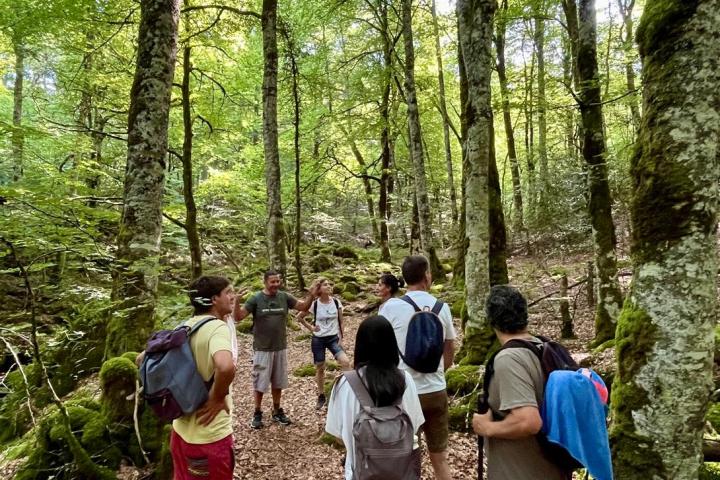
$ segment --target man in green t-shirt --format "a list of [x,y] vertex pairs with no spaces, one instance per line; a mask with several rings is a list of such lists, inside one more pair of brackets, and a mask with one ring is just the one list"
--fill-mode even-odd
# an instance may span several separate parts
[[255,407],[251,427],[256,429],[263,428],[261,405],[264,394],[271,389],[273,403],[272,420],[288,426],[291,422],[280,406],[282,390],[288,386],[287,363],[287,325],[288,309],[307,311],[317,295],[317,286],[311,287],[309,296],[302,300],[298,300],[290,294],[280,290],[282,281],[279,273],[271,269],[264,274],[264,289],[250,297],[242,308],[235,308],[234,315],[236,323],[253,314],[253,380]]

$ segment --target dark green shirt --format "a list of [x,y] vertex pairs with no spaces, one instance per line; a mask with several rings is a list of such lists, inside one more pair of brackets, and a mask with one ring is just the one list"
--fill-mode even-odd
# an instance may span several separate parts
[[280,290],[275,296],[269,296],[260,291],[248,299],[244,306],[247,311],[253,315],[253,333],[254,337],[253,346],[254,351],[279,351],[287,348],[287,322],[288,310],[294,308],[297,303],[297,299],[288,293]]

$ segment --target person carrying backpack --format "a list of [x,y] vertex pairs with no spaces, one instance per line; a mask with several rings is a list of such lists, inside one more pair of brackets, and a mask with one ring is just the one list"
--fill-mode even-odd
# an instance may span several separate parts
[[221,319],[232,312],[235,301],[235,294],[232,286],[227,278],[215,276],[203,276],[195,280],[189,287],[189,295],[195,315],[184,323],[189,328],[212,317],[190,335],[190,346],[197,369],[205,382],[210,383],[207,402],[196,411],[173,420],[170,443],[175,480],[188,480],[202,477],[220,480],[231,480],[233,476],[234,457],[232,427],[232,400],[229,390],[235,374],[235,366],[232,356],[232,343],[228,325]]
[[[325,371],[325,359],[326,349],[329,349],[343,370],[348,370],[351,365],[343,347],[342,342],[344,336],[342,320],[343,314],[343,307],[341,302],[332,296],[333,286],[328,279],[320,277],[315,282],[319,289],[320,297],[312,302],[309,312],[301,311],[296,315],[296,320],[312,333],[311,349],[316,370],[315,378],[318,391],[318,397],[316,405],[317,410],[322,409],[326,402],[324,391]],[[307,322],[304,318],[310,311],[314,317],[314,325]]]
[[354,354],[355,368],[346,372],[338,378],[331,392],[325,430],[343,442],[346,448],[346,456],[344,466],[346,480],[420,480],[420,451],[418,447],[416,433],[424,421],[414,382],[410,374],[398,368],[399,359],[398,348],[391,324],[382,316],[372,316],[362,322],[357,331]]
[[[544,393],[545,381],[543,369],[537,354],[527,348],[503,348],[494,356],[487,394],[488,412],[473,415],[472,427],[477,435],[484,438],[488,480],[570,480],[573,471],[563,469],[551,460],[541,445],[538,435],[542,428],[541,407]],[[510,286],[503,285],[492,287],[486,302],[486,315],[502,346],[514,341],[527,341],[540,347],[544,341],[528,333],[527,301],[518,290]],[[490,365],[484,375],[489,375]]]
[[448,401],[444,371],[452,365],[456,335],[449,306],[428,293],[432,280],[428,261],[423,255],[407,256],[402,263],[402,275],[407,285],[407,294],[402,297],[389,299],[380,307],[379,314],[387,318],[393,328],[401,356],[400,368],[406,370],[412,377],[416,385],[425,421],[422,429],[426,440],[430,458],[436,479],[449,480],[451,476],[447,456],[448,438],[449,432]]

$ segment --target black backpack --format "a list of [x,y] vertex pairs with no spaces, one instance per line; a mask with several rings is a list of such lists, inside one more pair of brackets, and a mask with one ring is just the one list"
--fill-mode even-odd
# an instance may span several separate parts
[[[483,393],[478,399],[478,409],[479,413],[485,413],[490,409],[488,401],[490,383],[494,374],[494,359],[503,350],[510,348],[523,348],[531,351],[538,357],[544,376],[545,385],[551,372],[558,370],[576,371],[580,368],[564,346],[546,337],[535,335],[542,343],[538,344],[532,341],[520,339],[512,339],[505,343],[498,351],[493,354],[486,364],[483,382]],[[564,471],[569,472],[584,467],[568,453],[566,449],[549,441],[541,430],[536,436],[545,457]],[[501,419],[493,412],[494,419],[499,420]],[[482,460],[482,449],[479,454]],[[483,463],[479,461],[479,466]]]
[[408,295],[399,298],[414,307],[415,312],[410,320],[407,331],[405,347],[405,352],[400,354],[405,364],[417,371],[423,373],[433,373],[437,371],[444,349],[444,337],[443,326],[438,316],[444,304],[438,299],[432,309],[421,309]]

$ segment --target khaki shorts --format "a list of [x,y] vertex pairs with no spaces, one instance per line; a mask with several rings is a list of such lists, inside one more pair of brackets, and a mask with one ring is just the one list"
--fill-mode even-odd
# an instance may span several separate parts
[[421,428],[424,433],[429,452],[436,453],[441,453],[447,450],[449,430],[448,399],[446,389],[441,391],[424,394],[419,394],[419,399],[422,411],[425,418],[425,422]]
[[267,392],[271,389],[284,389],[288,387],[287,361],[287,350],[282,350],[278,351],[254,351],[253,368],[252,373],[254,390],[260,392]]

